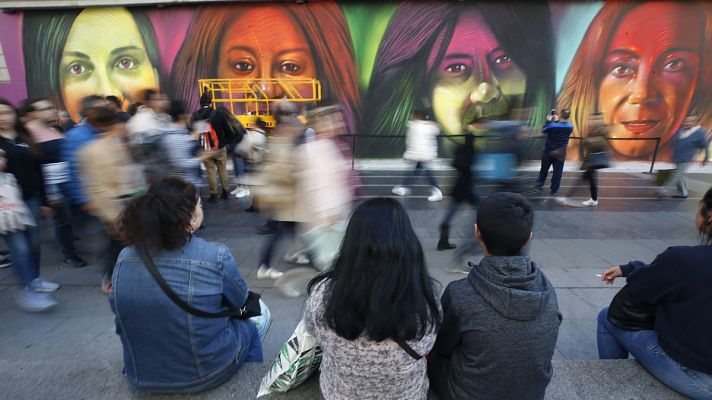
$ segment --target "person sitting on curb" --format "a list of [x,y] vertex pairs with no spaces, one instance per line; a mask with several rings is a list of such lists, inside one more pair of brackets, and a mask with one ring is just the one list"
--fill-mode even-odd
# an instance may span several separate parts
[[629,317],[621,313],[622,320],[610,317],[619,313],[609,312],[609,308],[602,309],[598,317],[597,337],[599,357],[603,359],[626,359],[630,354],[655,377],[674,390],[692,399],[709,399],[712,392],[712,342],[709,337],[712,330],[712,266],[712,188],[710,188],[700,202],[694,219],[701,238],[701,245],[670,247],[662,253],[649,265],[636,261],[609,269],[602,274],[601,279],[611,285],[617,277],[627,277],[626,293],[619,293],[624,297],[619,304],[624,306],[623,310],[635,310],[635,320],[641,320],[640,316],[649,315],[647,327],[637,324],[633,331]]
[[473,266],[468,277],[449,284],[442,295],[443,321],[437,340],[429,359],[428,372],[432,388],[441,399],[543,399],[553,371],[551,362],[562,317],[559,311],[556,293],[553,286],[541,270],[522,250],[532,237],[533,211],[528,201],[518,194],[502,192],[491,195],[480,204],[474,229],[485,255],[479,265]]

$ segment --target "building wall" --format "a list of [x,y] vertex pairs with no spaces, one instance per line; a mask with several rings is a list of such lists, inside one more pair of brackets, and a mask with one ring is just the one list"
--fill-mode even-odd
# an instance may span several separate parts
[[[462,134],[476,117],[502,118],[513,113],[526,116],[532,124],[541,124],[551,108],[571,108],[577,135],[586,135],[589,115],[601,111],[613,138],[661,138],[662,159],[669,158],[671,139],[687,114],[696,113],[704,126],[712,126],[709,93],[712,88],[712,5],[702,2],[653,2],[640,5],[624,2],[568,2],[489,3],[428,2],[338,3],[329,1],[312,1],[307,4],[254,2],[243,2],[155,7],[98,7],[83,9],[29,9],[0,16],[0,95],[16,103],[27,97],[49,97],[77,118],[79,100],[88,94],[117,95],[128,105],[142,88],[158,87],[173,97],[184,99],[192,109],[197,106],[199,78],[318,78],[323,84],[323,104],[341,103],[351,133],[387,136],[403,134],[411,112],[419,109],[433,116],[447,135]],[[655,142],[613,141],[619,158],[649,159]],[[398,146],[394,140],[368,141],[377,156],[379,149]],[[280,88],[266,87],[275,96]]]

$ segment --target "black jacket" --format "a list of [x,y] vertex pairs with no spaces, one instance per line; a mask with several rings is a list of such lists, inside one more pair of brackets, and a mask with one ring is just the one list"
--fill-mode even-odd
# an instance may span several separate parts
[[6,172],[13,174],[23,194],[23,200],[39,197],[42,205],[47,205],[47,201],[45,193],[42,169],[39,157],[31,152],[30,146],[21,140],[13,141],[0,136],[0,149],[5,150],[7,162]]
[[621,266],[623,276],[627,278],[628,291],[632,301],[642,305],[655,305],[655,328],[660,346],[671,358],[686,367],[708,374],[712,374],[712,312],[712,245],[670,247],[656,258],[649,266],[639,262],[634,262]]

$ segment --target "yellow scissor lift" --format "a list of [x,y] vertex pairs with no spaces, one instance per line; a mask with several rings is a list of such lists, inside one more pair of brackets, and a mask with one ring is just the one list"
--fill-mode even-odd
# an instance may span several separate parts
[[[201,95],[206,91],[210,93],[212,98],[212,107],[224,106],[247,128],[253,128],[258,118],[262,118],[266,122],[268,127],[275,127],[276,121],[271,112],[274,104],[281,100],[287,100],[297,103],[316,103],[321,100],[322,93],[320,80],[305,78],[303,79],[202,79],[198,80],[199,90]],[[274,97],[277,91],[280,97]]]

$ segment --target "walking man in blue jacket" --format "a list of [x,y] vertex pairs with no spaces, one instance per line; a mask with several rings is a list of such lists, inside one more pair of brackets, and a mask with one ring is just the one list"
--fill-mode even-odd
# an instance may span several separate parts
[[554,111],[547,117],[547,121],[541,132],[547,136],[542,156],[540,172],[536,184],[537,191],[541,191],[548,175],[549,168],[553,165],[553,172],[550,189],[552,196],[557,196],[560,187],[568,143],[573,127],[569,121],[570,113],[570,109],[562,109],[559,116],[555,115]]
[[670,190],[673,186],[677,186],[677,193],[672,195],[673,198],[687,198],[688,194],[686,173],[691,163],[699,151],[704,151],[704,156],[701,165],[705,165],[709,157],[709,142],[707,138],[706,131],[699,123],[699,118],[695,115],[690,115],[685,118],[680,129],[676,132],[673,143],[673,161],[677,165],[672,175],[665,183],[658,192],[658,197],[664,198],[670,196]]

